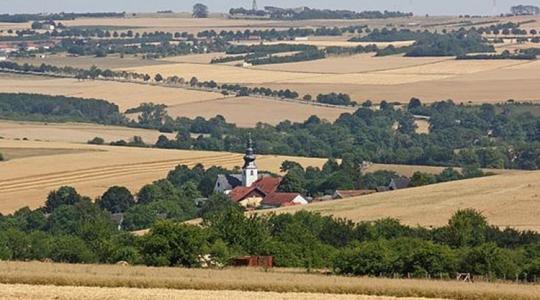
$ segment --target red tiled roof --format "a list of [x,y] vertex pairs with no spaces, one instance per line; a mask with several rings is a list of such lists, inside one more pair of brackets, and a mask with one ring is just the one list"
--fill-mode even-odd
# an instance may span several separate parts
[[269,194],[275,192],[278,188],[281,182],[282,178],[278,177],[274,177],[268,176],[260,179],[253,183],[252,187],[256,187],[257,188],[266,194]]
[[249,196],[254,193],[259,195],[263,198],[270,194],[274,193],[278,188],[281,182],[281,178],[272,177],[268,176],[269,177],[264,177],[260,179],[253,183],[251,187],[246,187],[240,186],[235,188],[231,191],[229,195],[233,201],[238,202],[243,200]]
[[297,193],[279,193],[275,192],[267,195],[262,202],[262,204],[270,205],[275,206],[285,206],[293,204],[292,201],[297,197],[301,195]]

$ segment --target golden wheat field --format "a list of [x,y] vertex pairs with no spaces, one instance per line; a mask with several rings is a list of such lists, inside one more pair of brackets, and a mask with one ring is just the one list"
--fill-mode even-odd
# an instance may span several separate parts
[[502,227],[510,227],[526,230],[540,231],[540,220],[538,216],[540,212],[540,172],[519,172],[433,185],[375,194],[356,198],[318,203],[305,207],[297,207],[278,209],[278,213],[289,213],[301,210],[307,210],[350,219],[357,221],[366,220],[375,220],[386,217],[396,218],[408,225],[437,226],[445,225],[450,217],[459,209],[472,208],[479,210],[485,215],[490,223]]
[[289,120],[293,122],[303,122],[313,115],[317,115],[319,118],[334,122],[342,113],[354,112],[354,108],[348,108],[328,107],[266,98],[250,97],[234,97],[218,100],[214,100],[170,106],[167,108],[168,114],[175,117],[180,116],[194,118],[200,116],[207,118],[213,117],[218,114],[224,116],[227,121],[235,124],[240,127],[253,127],[260,122],[275,125],[285,120]]
[[118,105],[121,111],[136,107],[140,104],[146,102],[151,102],[168,105],[175,105],[179,104],[197,102],[223,98],[220,93],[191,90],[179,88],[172,88],[133,83],[124,83],[109,81],[80,81],[73,79],[66,79],[48,78],[36,76],[26,76],[0,75],[0,92],[23,93],[34,93],[75,97],[103,99],[114,103]]
[[[323,299],[320,294],[325,294],[326,299],[340,299],[337,295],[341,295],[347,299],[375,299],[382,300],[406,297],[425,298],[506,300],[533,299],[540,299],[540,285],[517,285],[509,283],[487,283],[477,282],[473,284],[451,281],[405,280],[395,279],[382,279],[362,277],[343,277],[313,273],[309,274],[302,270],[290,269],[271,269],[266,271],[255,268],[229,268],[222,270],[144,267],[140,266],[92,265],[77,265],[31,262],[0,262],[0,283],[9,290],[14,290],[22,292],[20,284],[45,285],[43,292],[47,295],[54,284],[60,292],[63,285],[68,294],[71,286],[111,288],[124,288],[117,290],[122,296],[128,288],[167,289],[172,293],[184,291],[187,298],[195,292],[202,293],[212,291],[233,291],[254,292],[255,300],[265,296],[267,292],[281,293],[279,299]],[[299,293],[315,293],[314,298],[305,298]],[[386,296],[377,298],[367,298],[363,295]],[[229,294],[243,298],[243,293]],[[103,291],[95,290],[99,295]],[[158,294],[164,290],[156,290]],[[136,293],[140,290],[130,290]],[[141,296],[146,294],[141,290]]]

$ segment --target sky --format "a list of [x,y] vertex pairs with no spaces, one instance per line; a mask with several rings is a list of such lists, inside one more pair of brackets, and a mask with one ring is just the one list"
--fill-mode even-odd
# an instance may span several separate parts
[[[308,6],[314,8],[347,9],[360,11],[365,10],[396,10],[412,12],[418,15],[428,14],[433,15],[451,15],[466,14],[487,15],[508,12],[511,6],[519,4],[528,4],[540,6],[540,0],[403,0],[273,0],[257,0],[259,7],[268,5],[286,7]],[[212,12],[224,12],[233,7],[250,7],[252,0],[149,0],[0,0],[0,14],[7,13],[27,13],[50,12],[78,12],[115,11],[138,12],[153,12],[159,10],[190,11],[191,7],[198,2],[206,4]]]

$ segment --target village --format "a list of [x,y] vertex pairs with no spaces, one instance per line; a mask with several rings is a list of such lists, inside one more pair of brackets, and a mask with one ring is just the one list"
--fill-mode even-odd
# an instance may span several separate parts
[[[274,176],[267,174],[259,173],[256,163],[256,157],[251,136],[248,141],[241,174],[219,174],[214,189],[215,193],[223,193],[229,196],[232,201],[239,204],[247,210],[264,209],[302,205],[307,205],[311,203],[364,196],[375,193],[380,192],[392,191],[409,187],[410,182],[410,178],[403,176],[392,178],[387,186],[381,186],[374,190],[336,190],[332,195],[325,195],[318,197],[308,197],[299,193],[287,193],[278,191],[283,178],[278,176]],[[366,161],[363,166],[370,165]],[[204,201],[204,199],[198,201]]]

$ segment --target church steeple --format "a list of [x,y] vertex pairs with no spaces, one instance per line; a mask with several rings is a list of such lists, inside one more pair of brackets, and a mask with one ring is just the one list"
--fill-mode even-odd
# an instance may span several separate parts
[[242,178],[243,180],[243,185],[247,187],[251,186],[254,182],[258,180],[258,171],[257,167],[255,163],[256,157],[254,153],[252,137],[250,132],[246,148],[244,159],[243,174]]

